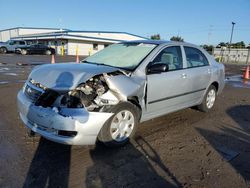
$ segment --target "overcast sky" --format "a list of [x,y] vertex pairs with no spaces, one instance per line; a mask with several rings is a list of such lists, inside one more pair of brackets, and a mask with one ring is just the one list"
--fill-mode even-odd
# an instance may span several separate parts
[[236,23],[232,42],[243,41],[248,45],[250,42],[250,0],[209,0],[205,1],[199,0],[87,0],[89,1],[81,0],[25,0],[23,1],[17,0],[0,1],[0,29],[4,29],[17,26],[65,28],[76,30],[114,31],[123,31],[147,37],[150,37],[150,35],[159,33],[163,39],[168,40],[171,36],[176,35],[183,37],[186,41],[197,44],[216,44],[222,41],[229,42],[232,24],[232,21]]

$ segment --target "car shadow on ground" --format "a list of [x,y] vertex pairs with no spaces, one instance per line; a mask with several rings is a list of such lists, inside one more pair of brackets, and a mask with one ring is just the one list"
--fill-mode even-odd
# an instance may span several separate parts
[[68,183],[70,168],[71,150],[71,146],[58,144],[47,140],[41,137],[40,141],[31,163],[23,186],[24,188],[33,187],[37,187],[41,188],[48,187],[68,187]]
[[[70,182],[69,177],[74,175],[79,176],[79,174],[70,174],[70,172],[85,172],[79,177],[73,178],[80,182],[73,182],[74,185],[81,185],[80,187],[149,187],[167,187],[172,188],[181,187],[181,185],[162,162],[160,158],[153,148],[141,137],[137,137],[133,144],[130,143],[123,147],[119,148],[107,148],[102,144],[98,144],[90,150],[82,147],[72,150],[71,146],[54,143],[43,138],[40,139],[39,144],[29,168],[23,187],[37,187],[41,188],[48,187],[68,187],[72,182]],[[72,155],[74,155],[74,163],[80,163],[77,165],[73,165],[75,169],[70,169]],[[88,160],[89,156],[92,162],[91,165],[81,164]],[[152,164],[155,164],[161,172],[161,174],[155,170]]]
[[[137,137],[135,140],[135,143],[131,144],[131,143],[121,148],[108,149],[98,144],[94,150],[90,150],[90,155],[94,163],[94,165],[87,169],[86,186],[89,187],[142,187],[181,187],[181,185],[173,175],[169,171],[162,162],[160,158],[152,147],[141,137]],[[156,164],[164,173],[160,175],[151,164]]]
[[249,161],[250,155],[250,105],[239,105],[230,108],[226,110],[227,114],[231,117],[233,121],[237,123],[237,126],[233,126],[222,122],[216,122],[220,127],[220,131],[213,131],[201,128],[197,128],[198,131],[211,145],[222,157],[225,161],[229,162],[234,169],[248,182],[250,183],[250,159]]

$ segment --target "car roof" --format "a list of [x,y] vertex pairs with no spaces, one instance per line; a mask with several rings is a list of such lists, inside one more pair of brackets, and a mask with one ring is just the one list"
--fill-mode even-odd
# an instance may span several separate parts
[[125,43],[137,43],[152,44],[159,45],[163,44],[174,45],[186,45],[198,47],[199,46],[189,43],[185,42],[173,41],[157,40],[135,40],[133,41],[125,41]]

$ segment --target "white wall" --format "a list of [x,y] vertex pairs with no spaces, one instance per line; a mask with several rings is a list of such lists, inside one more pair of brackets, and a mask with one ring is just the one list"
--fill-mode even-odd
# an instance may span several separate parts
[[12,37],[17,37],[18,35],[18,29],[10,29],[12,30],[8,30],[0,31],[0,41],[5,42],[11,38]]
[[93,47],[93,42],[82,41],[76,40],[68,40],[68,46],[67,44],[68,51],[68,55],[76,55],[76,50],[78,46],[78,55],[82,55],[87,56],[90,54],[88,53],[92,54],[96,53],[98,51],[102,50],[104,48],[104,44],[98,44],[98,50],[94,50]]
[[238,62],[244,62],[249,63],[250,61],[250,49],[234,49],[236,48],[230,49],[230,53],[228,47],[227,49],[219,48],[214,48],[213,54],[215,58],[221,58],[225,63],[225,61]]

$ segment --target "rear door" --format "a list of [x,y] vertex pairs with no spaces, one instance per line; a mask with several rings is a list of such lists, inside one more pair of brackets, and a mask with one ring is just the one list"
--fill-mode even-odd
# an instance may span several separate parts
[[165,114],[169,112],[174,111],[180,109],[184,107],[186,102],[185,93],[187,92],[188,88],[187,89],[186,69],[183,69],[183,62],[182,51],[180,46],[171,46],[165,48],[161,51],[159,53],[153,60],[150,64],[162,63],[166,63],[169,67],[169,71],[156,74],[151,74],[147,75],[147,106],[146,115],[148,119]]
[[199,103],[202,98],[210,81],[211,77],[211,68],[207,59],[203,52],[197,48],[188,46],[184,46],[184,49],[186,58],[187,66],[186,70],[187,76],[187,81],[188,87],[191,93],[187,96],[189,101],[190,101],[190,105],[193,105]]

